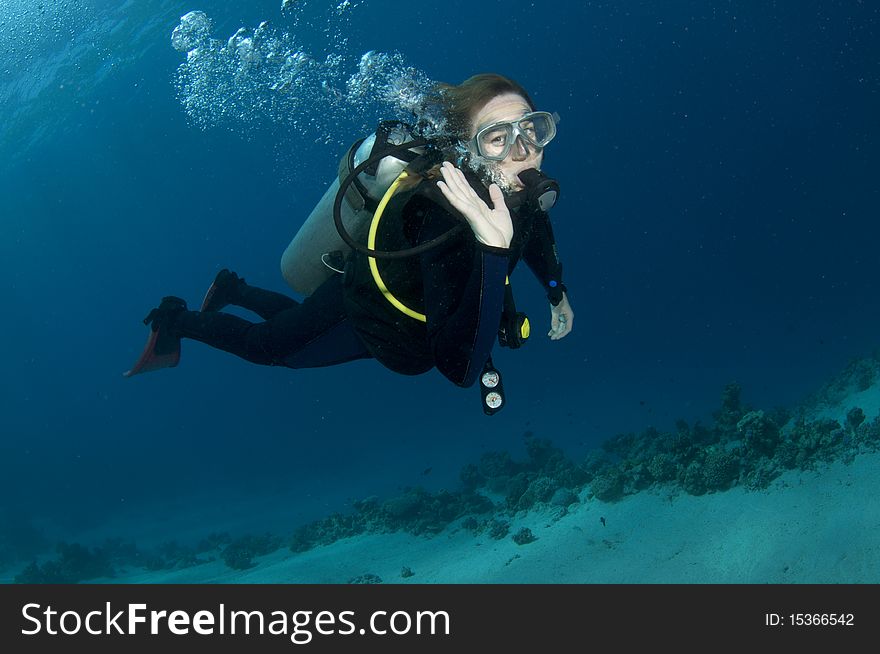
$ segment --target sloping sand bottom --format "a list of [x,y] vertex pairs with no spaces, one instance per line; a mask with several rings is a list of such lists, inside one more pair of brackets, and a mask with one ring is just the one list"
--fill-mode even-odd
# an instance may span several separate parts
[[[454,526],[435,537],[421,537],[401,533],[362,535],[298,554],[286,548],[256,559],[254,567],[237,572],[220,560],[177,571],[152,573],[132,571],[111,580],[126,583],[346,583],[364,574],[376,575],[385,583],[880,583],[880,503],[874,501],[880,454],[868,452],[847,465],[838,461],[815,471],[790,471],[763,491],[747,491],[741,488],[697,497],[681,494],[674,497],[660,492],[642,492],[612,504],[587,499],[568,508],[544,508],[514,517],[510,534],[500,541]],[[527,526],[538,539],[520,546],[510,536]],[[404,566],[412,570],[412,576],[400,576]]]

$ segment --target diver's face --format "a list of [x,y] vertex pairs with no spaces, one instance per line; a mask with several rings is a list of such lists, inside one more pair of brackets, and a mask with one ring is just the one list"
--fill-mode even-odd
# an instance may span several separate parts
[[[469,137],[473,139],[477,132],[484,127],[497,123],[517,120],[532,110],[524,98],[516,93],[507,93],[492,98],[473,118]],[[521,137],[517,137],[512,145],[508,154],[505,159],[495,164],[509,185],[516,190],[522,189],[523,185],[517,176],[520,172],[532,168],[540,169],[543,156],[543,149],[524,142]]]

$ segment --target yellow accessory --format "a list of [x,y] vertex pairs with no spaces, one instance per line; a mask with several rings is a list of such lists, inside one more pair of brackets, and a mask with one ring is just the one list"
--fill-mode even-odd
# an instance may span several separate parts
[[521,336],[523,340],[528,339],[530,334],[530,323],[527,317],[525,317],[520,328]]
[[[384,296],[393,306],[406,315],[422,322],[426,322],[426,316],[406,306],[392,294],[385,284],[380,275],[375,257],[368,257],[370,269],[375,283]],[[368,236],[368,246],[371,250],[376,249],[376,237],[380,219],[388,203],[395,193],[400,184],[408,175],[405,169],[395,180],[387,190],[374,213]]]

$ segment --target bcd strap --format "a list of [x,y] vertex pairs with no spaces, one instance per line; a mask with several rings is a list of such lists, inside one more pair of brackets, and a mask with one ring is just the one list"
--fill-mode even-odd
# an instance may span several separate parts
[[[413,140],[412,133],[412,126],[401,121],[393,120],[380,121],[376,133],[376,137],[369,155],[370,159],[387,151],[395,157],[408,163],[412,162],[419,155],[408,150],[402,151],[395,147]],[[375,177],[378,171],[378,167],[381,159],[377,159],[363,170],[369,175]]]
[[[366,189],[356,176],[345,192],[345,200],[355,212],[365,208],[370,212],[374,212],[379,203],[372,199]],[[360,139],[355,142],[341,159],[338,169],[338,174],[339,180],[343,180],[347,178],[354,168],[354,158],[357,151],[365,139]]]
[[[377,158],[362,171],[372,177],[376,176],[381,160],[383,156],[391,155],[400,160],[410,163],[418,157],[417,153],[394,146],[399,146],[413,140],[411,126],[401,121],[390,120],[380,122],[375,135],[375,139],[367,159]],[[345,199],[355,211],[365,209],[370,212],[375,212],[379,202],[372,197],[359,179],[355,177],[345,192]],[[362,138],[355,142],[341,159],[338,169],[338,176],[340,180],[346,179],[355,168],[355,156],[357,151],[366,139]]]

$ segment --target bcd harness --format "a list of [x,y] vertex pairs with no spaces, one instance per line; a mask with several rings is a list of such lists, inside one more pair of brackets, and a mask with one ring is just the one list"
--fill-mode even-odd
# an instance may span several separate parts
[[[442,160],[442,153],[437,144],[425,138],[412,139],[410,126],[398,121],[383,121],[377,130],[375,142],[368,158],[355,167],[354,155],[363,140],[356,142],[343,157],[339,167],[340,186],[333,207],[334,221],[340,236],[346,244],[366,255],[373,280],[381,293],[394,308],[413,319],[423,322],[427,320],[424,314],[407,306],[388,289],[378,269],[377,259],[400,259],[417,255],[436,247],[464,229],[463,222],[440,236],[416,247],[394,251],[375,250],[379,226],[386,207],[405,179],[414,174],[420,174]],[[505,282],[505,296],[498,336],[500,346],[517,349],[525,343],[530,333],[530,324],[527,315],[517,311],[510,282],[508,277]],[[378,202],[372,198],[357,177],[363,172],[375,175],[380,161],[388,155],[405,162],[407,166],[392,183]],[[489,356],[480,375],[481,401],[484,413],[491,416],[505,406],[505,401],[501,376]],[[356,241],[348,233],[342,221],[341,207],[344,200],[356,209],[365,209],[372,212],[366,247]],[[332,252],[324,255],[324,264],[336,271],[342,269],[343,252]],[[558,194],[558,186],[551,180],[552,186],[553,202]],[[536,203],[544,211],[543,201],[539,198]]]

